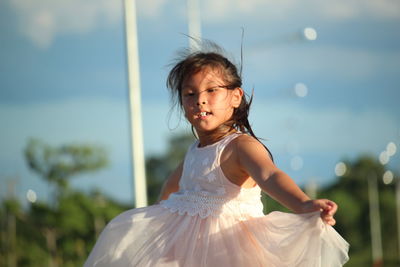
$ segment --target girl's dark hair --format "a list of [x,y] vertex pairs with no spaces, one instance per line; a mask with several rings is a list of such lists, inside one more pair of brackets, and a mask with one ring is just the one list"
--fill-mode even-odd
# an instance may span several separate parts
[[[231,90],[242,86],[241,74],[238,74],[238,70],[236,66],[224,56],[223,56],[220,48],[213,44],[213,50],[217,50],[217,52],[204,52],[200,51],[183,53],[169,73],[167,80],[167,86],[170,90],[175,105],[179,103],[179,105],[182,109],[182,85],[186,78],[197,73],[207,67],[211,67],[213,69],[217,69],[221,71],[227,84],[224,87]],[[261,143],[262,143],[255,135],[248,120],[249,112],[252,101],[252,95],[247,102],[245,93],[238,108],[235,108],[231,119],[227,123],[231,128],[249,134]],[[267,147],[263,145],[268,152],[272,160],[274,160],[272,154]]]

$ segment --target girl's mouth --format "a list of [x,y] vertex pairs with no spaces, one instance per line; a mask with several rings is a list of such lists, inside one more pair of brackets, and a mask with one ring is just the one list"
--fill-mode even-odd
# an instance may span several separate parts
[[211,112],[203,111],[199,113],[198,114],[199,119],[200,118],[203,118],[208,117],[206,116],[213,114]]

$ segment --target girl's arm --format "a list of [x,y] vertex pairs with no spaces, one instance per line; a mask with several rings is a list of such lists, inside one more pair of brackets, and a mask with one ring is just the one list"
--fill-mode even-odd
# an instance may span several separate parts
[[158,201],[164,200],[168,199],[168,198],[170,194],[178,191],[179,189],[179,182],[182,174],[183,166],[183,162],[181,162],[176,169],[175,169],[164,183],[161,190],[160,196]]
[[332,201],[325,199],[310,200],[310,199],[296,184],[288,175],[276,167],[268,155],[266,150],[261,143],[252,137],[245,135],[237,138],[236,147],[235,146],[238,164],[255,180],[262,190],[268,194],[273,198],[296,213],[303,213],[321,210],[321,218],[327,223],[331,225],[335,224],[333,216],[337,209],[337,205]]

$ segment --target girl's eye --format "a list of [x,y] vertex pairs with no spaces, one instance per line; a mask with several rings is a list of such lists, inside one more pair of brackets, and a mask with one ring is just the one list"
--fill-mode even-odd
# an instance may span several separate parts
[[190,92],[188,92],[184,93],[185,98],[186,97],[189,97],[194,96],[194,93]]
[[215,88],[211,88],[207,89],[208,94],[209,93],[213,93],[217,91],[219,89]]

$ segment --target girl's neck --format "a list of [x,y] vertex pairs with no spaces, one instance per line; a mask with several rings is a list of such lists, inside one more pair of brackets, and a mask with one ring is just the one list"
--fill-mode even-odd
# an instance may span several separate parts
[[234,128],[226,126],[220,126],[220,127],[214,130],[214,131],[203,133],[197,133],[199,140],[199,147],[202,147],[210,145],[215,143],[227,136],[237,131]]

